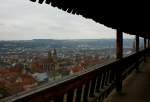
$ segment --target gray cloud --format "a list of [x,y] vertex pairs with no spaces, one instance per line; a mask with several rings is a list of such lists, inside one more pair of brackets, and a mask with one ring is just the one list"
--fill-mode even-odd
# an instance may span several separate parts
[[[42,5],[35,3],[33,3],[28,0],[1,0],[0,7],[0,40],[4,40],[23,39],[46,38],[55,38],[64,39],[68,38],[72,39],[85,38],[108,38],[115,37],[115,30],[110,29],[93,21],[89,19],[86,19],[80,16],[69,14],[68,13],[63,11],[56,8],[51,7],[50,5],[45,5],[47,4]],[[10,35],[14,35],[11,38]]]
[[4,23],[0,23],[1,28],[2,26],[6,26],[5,25]]

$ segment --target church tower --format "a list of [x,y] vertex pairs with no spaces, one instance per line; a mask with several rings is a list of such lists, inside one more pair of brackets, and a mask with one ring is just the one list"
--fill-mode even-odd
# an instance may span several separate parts
[[53,59],[56,64],[57,62],[57,52],[55,48],[53,51]]
[[57,52],[56,49],[52,49],[54,50],[50,50],[48,53],[48,58],[50,65],[51,74],[52,74],[54,80],[55,80],[57,75],[56,75],[59,68],[58,60],[57,56]]
[[51,50],[49,50],[48,53],[48,60],[51,62],[49,63],[53,62],[53,58]]

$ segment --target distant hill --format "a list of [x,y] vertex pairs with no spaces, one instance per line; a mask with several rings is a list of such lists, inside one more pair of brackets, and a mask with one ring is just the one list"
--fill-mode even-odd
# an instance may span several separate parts
[[[68,47],[71,48],[86,47],[88,48],[89,47],[103,48],[107,48],[109,47],[114,48],[116,44],[116,40],[114,39],[79,39],[65,40],[61,40],[45,39],[35,39],[34,38],[33,43],[41,44],[45,44],[45,45],[49,44],[50,47],[55,48],[67,47],[68,49]],[[124,45],[127,47],[129,47],[133,45],[133,39],[124,39]]]
[[35,39],[34,38],[33,43],[43,44],[47,45],[47,43],[50,47],[55,48],[59,48],[64,47],[71,48],[86,47],[100,47],[111,46],[111,47],[115,46],[115,39],[106,39],[108,40],[104,39],[82,39],[76,40],[78,39],[66,40],[51,40],[45,39],[47,40],[43,39]]
[[[66,40],[62,40],[46,39],[35,39],[31,40],[17,41],[0,41],[0,51],[4,51],[8,49],[9,47],[9,49],[18,48],[115,48],[116,40],[114,39],[78,39]],[[124,39],[124,47],[128,48],[129,47],[133,46],[133,41],[135,40],[131,39]]]

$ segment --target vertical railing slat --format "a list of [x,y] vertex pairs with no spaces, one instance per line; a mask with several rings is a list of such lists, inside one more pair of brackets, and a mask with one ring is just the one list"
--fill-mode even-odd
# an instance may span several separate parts
[[82,87],[80,87],[77,89],[75,102],[81,102],[82,94],[82,90],[83,92]]
[[96,91],[98,94],[100,92],[100,88],[102,77],[102,73],[99,73],[97,78]]
[[68,92],[67,95],[67,102],[73,102],[74,96],[74,90],[72,90]]
[[64,95],[57,97],[54,99],[54,102],[63,102],[64,98]]
[[88,96],[90,84],[90,82],[89,82],[85,84],[83,96],[83,102],[88,102]]
[[89,95],[90,97],[94,97],[94,93],[96,84],[96,76],[95,78],[91,80],[91,81],[90,94]]

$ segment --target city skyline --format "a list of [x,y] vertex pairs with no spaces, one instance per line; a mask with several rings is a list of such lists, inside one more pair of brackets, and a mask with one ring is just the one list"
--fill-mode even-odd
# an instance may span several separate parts
[[[59,8],[54,8],[49,5],[44,4],[41,5],[37,3],[33,3],[28,0],[12,0],[14,1],[8,0],[2,0],[0,6],[0,29],[1,27],[0,34],[0,40],[21,40],[42,39],[105,39],[114,38],[117,36],[115,35],[116,31],[114,29],[108,28],[101,24],[97,23],[90,19],[86,19],[83,17],[79,15],[73,15],[66,12],[58,9]],[[126,38],[131,38],[131,37],[127,35]]]

